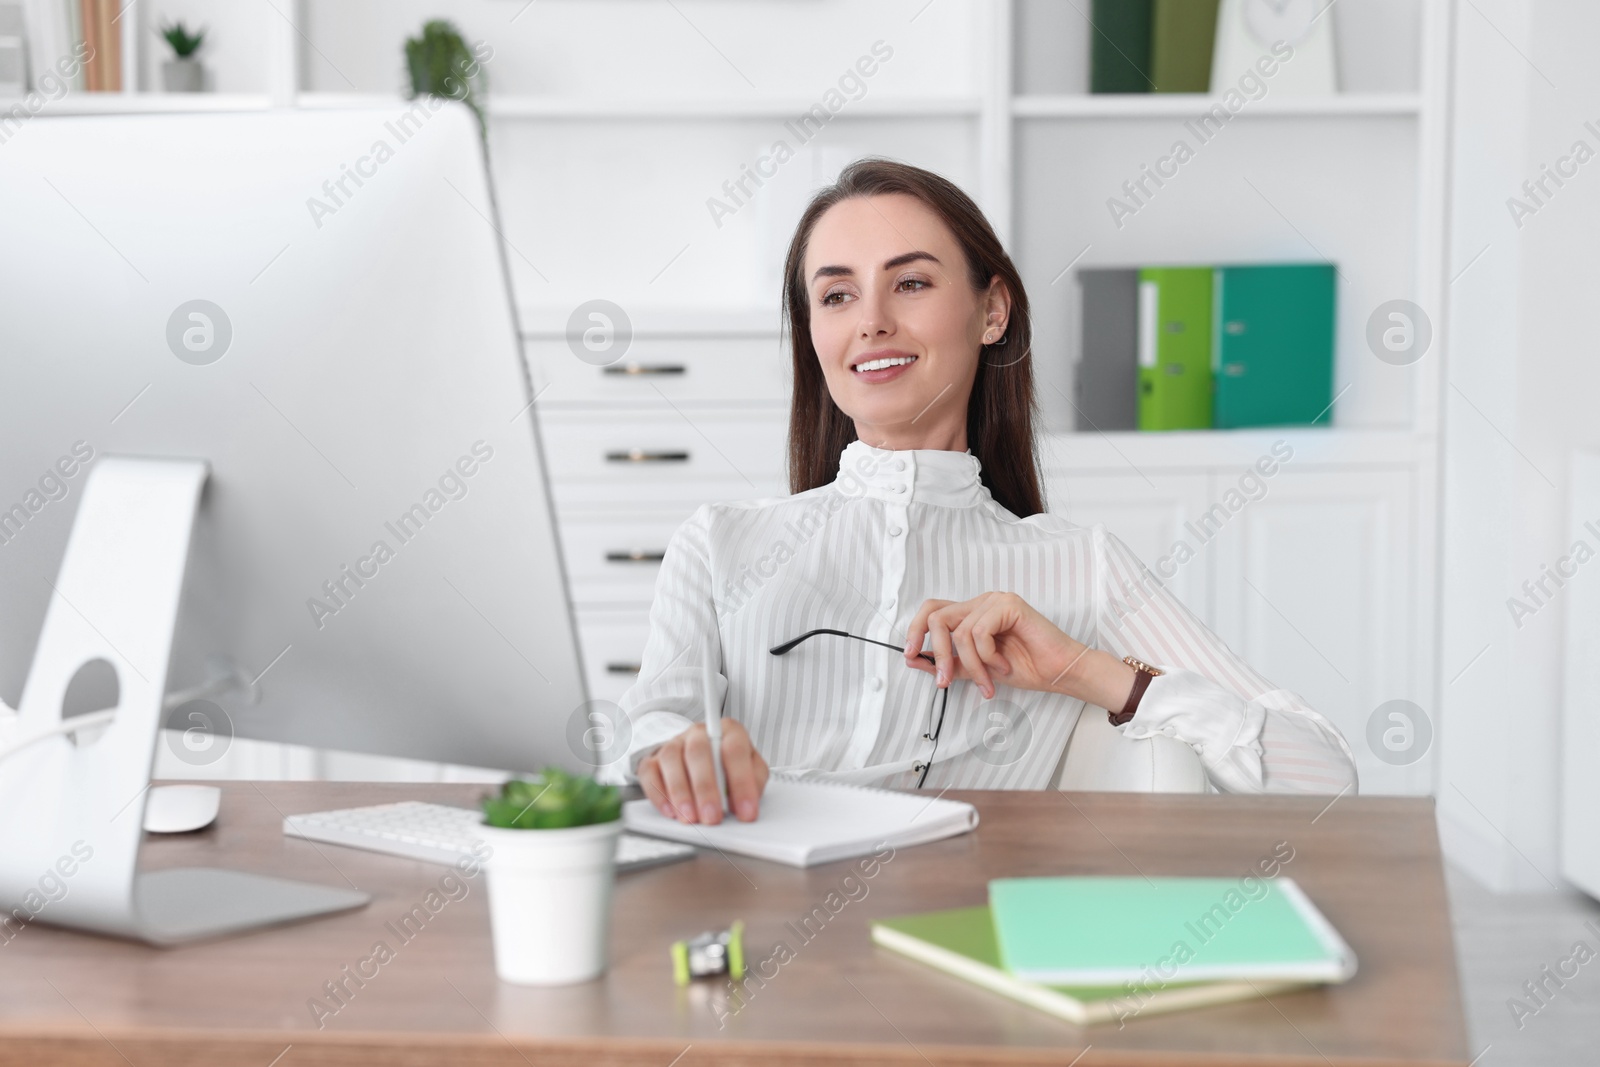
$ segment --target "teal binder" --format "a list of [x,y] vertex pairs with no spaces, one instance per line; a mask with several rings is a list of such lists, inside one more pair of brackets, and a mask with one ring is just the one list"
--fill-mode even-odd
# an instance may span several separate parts
[[1335,338],[1336,276],[1332,264],[1281,264],[1277,265],[1221,267],[1216,270],[1216,313],[1213,374],[1215,380],[1214,423],[1219,429],[1283,425],[1324,425],[1332,422]]
[[1153,0],[1093,0],[1090,22],[1090,93],[1141,93],[1151,91],[1153,83],[1150,61]]
[[1212,357],[1213,268],[1209,267],[1144,268],[1139,271],[1139,370],[1138,425],[1140,430],[1204,429],[1212,426]]

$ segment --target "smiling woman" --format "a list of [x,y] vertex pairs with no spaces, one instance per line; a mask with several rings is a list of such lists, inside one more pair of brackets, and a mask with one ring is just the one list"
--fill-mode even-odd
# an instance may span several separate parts
[[[785,264],[784,307],[791,326],[794,384],[789,438],[791,490],[800,492],[832,481],[841,449],[858,437],[882,448],[969,448],[983,464],[982,480],[998,502],[1021,518],[1044,511],[1034,447],[1035,408],[1029,309],[1021,277],[981,213],[957,186],[930,172],[885,162],[863,161],[847,169],[834,186],[818,195],[802,215]],[[896,306],[880,310],[904,321],[909,335],[937,341],[925,351],[903,351],[892,344],[863,351],[852,343],[859,318],[876,314],[879,296]],[[873,387],[902,378],[903,369],[926,358],[922,371],[892,390]],[[874,265],[868,257],[874,248],[899,248],[912,247]],[[807,265],[816,252],[838,248],[841,261]],[[1001,457],[1027,462],[989,463]]]
[[[1170,736],[1194,748],[1213,790],[1342,793],[1356,788],[1354,760],[1340,733],[1298,697],[1259,676],[1181,605],[1128,549],[1102,526],[1081,527],[1044,511],[1035,445],[1035,401],[1027,298],[1016,269],[977,206],[957,186],[930,172],[884,160],[861,160],[815,197],[802,216],[786,260],[784,298],[794,364],[788,497],[702,506],[674,535],[662,562],[639,679],[621,700],[633,728],[623,769],[664,813],[691,822],[720,822],[724,812],[701,708],[723,706],[722,749],[730,809],[742,821],[756,818],[769,770],[900,788],[1044,788],[1053,785],[1080,716],[1102,708],[1126,737]],[[754,561],[763,580],[734,602],[718,598]]]

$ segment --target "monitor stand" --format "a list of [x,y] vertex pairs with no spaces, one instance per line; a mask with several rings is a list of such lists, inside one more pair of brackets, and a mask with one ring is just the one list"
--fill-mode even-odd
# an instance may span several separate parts
[[205,462],[107,456],[89,472],[58,577],[39,576],[53,591],[9,743],[59,728],[69,685],[82,666],[99,659],[111,665],[119,685],[114,719],[102,729],[50,736],[0,761],[0,934],[5,941],[35,921],[167,946],[359,908],[371,898],[357,891],[215,868],[137,869],[144,814],[162,716],[173,638],[198,504],[208,472]]

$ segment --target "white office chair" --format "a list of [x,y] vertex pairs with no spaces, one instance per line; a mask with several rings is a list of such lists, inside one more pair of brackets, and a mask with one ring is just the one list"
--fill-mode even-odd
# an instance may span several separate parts
[[1104,710],[1086,706],[1071,735],[1054,784],[1058,790],[1177,793],[1206,793],[1206,775],[1194,748],[1174,738],[1158,735],[1140,739],[1128,738],[1110,724]]

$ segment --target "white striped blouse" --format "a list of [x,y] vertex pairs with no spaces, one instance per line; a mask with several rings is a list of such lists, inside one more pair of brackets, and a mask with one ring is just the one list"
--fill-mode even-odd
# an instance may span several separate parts
[[[995,502],[981,481],[979,460],[969,452],[877,449],[857,440],[844,449],[834,482],[793,496],[702,506],[672,537],[659,573],[639,678],[620,700],[630,724],[625,759],[613,764],[612,777],[633,780],[639,759],[703,717],[706,676],[726,716],[740,721],[772,768],[904,789],[916,785],[921,763],[932,758],[923,788],[1048,788],[1085,703],[1065,695],[1018,690],[1000,683],[991,702],[967,679],[952,681],[937,744],[927,738],[938,711],[933,677],[905,666],[901,652],[912,617],[928,597],[961,602],[987,591],[1014,591],[1071,637],[1120,657],[1130,654],[1167,672],[1151,681],[1134,718],[1120,728],[1128,737],[1174,736],[1195,748],[1216,791],[1337,793],[1356,788],[1355,760],[1339,731],[1292,692],[1276,688],[1244,663],[1167,591],[1125,545],[1098,525],[1086,528],[1047,513],[1020,519]],[[842,636],[818,635],[777,656],[770,648],[819,627],[840,630],[896,646],[889,648]]]

